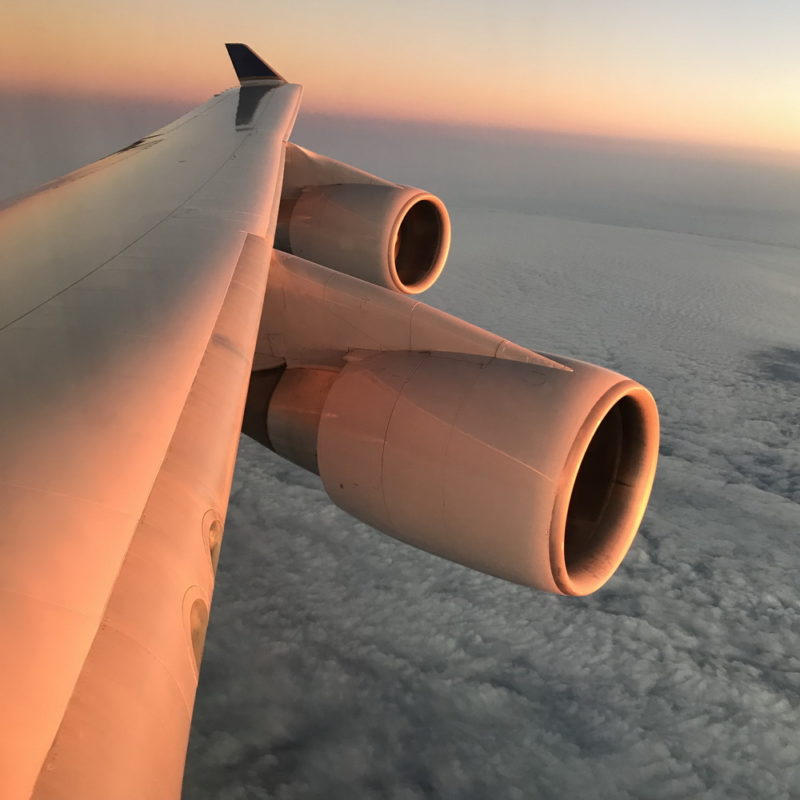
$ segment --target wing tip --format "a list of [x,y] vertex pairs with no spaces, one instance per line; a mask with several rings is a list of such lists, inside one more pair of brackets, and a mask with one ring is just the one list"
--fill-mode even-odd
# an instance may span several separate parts
[[255,81],[274,80],[286,82],[284,78],[259,57],[250,47],[242,43],[226,43],[225,46],[241,85]]

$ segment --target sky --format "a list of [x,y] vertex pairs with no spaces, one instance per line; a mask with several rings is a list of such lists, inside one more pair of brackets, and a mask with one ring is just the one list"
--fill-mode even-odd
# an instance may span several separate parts
[[0,38],[0,91],[72,94],[186,101],[187,107],[232,84],[223,41],[246,41],[290,80],[305,84],[305,109],[310,111],[615,136],[800,152],[800,63],[795,50],[800,28],[800,5],[790,0],[756,3],[746,0],[590,0],[586,2],[415,0],[395,2],[297,0],[287,4],[249,0],[110,3],[100,0],[50,0],[44,3],[8,0]]

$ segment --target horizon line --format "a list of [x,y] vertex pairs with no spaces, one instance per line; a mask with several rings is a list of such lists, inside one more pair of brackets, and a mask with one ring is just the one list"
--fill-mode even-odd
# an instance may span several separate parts
[[[796,149],[758,144],[745,144],[687,137],[661,138],[619,132],[524,126],[512,123],[494,123],[468,119],[460,120],[418,117],[400,114],[385,114],[354,110],[335,110],[328,107],[301,107],[301,115],[414,126],[448,130],[462,134],[480,132],[572,139],[597,144],[623,144],[628,147],[667,149],[676,149],[688,154],[692,151],[704,151],[708,155],[727,155],[732,158],[748,156],[779,163],[783,166],[800,166],[800,143]],[[151,93],[115,92],[102,88],[92,89],[81,87],[69,90],[53,87],[14,87],[0,84],[0,95],[12,96],[20,99],[40,97],[68,100],[72,98],[93,99],[118,103],[144,103],[156,106],[185,106],[185,113],[222,93],[240,87],[230,86],[202,95],[155,95]]]

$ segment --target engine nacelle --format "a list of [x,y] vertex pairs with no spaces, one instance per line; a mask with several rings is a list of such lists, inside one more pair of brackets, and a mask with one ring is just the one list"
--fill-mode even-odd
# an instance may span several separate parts
[[289,369],[279,381],[270,401],[267,422],[270,444],[280,454],[318,473],[335,504],[380,530],[420,548],[502,578],[559,594],[582,595],[595,591],[614,573],[631,544],[644,512],[654,476],[658,446],[658,417],[654,399],[644,387],[610,370],[562,358],[567,370],[486,356],[436,352],[354,353],[340,371],[324,369]]
[[432,286],[442,271],[450,246],[450,223],[446,208],[440,199],[425,191],[391,183],[349,166],[290,145],[287,149],[284,185],[274,246],[284,251],[380,286],[407,294],[417,294]]
[[395,293],[279,251],[274,250],[245,414],[244,431],[291,461],[319,474],[334,503],[383,532],[436,554],[498,576],[555,593],[581,595],[595,591],[612,575],[630,546],[642,518],[653,481],[658,451],[659,428],[656,404],[646,388],[610,370],[577,361],[536,353],[400,293]]

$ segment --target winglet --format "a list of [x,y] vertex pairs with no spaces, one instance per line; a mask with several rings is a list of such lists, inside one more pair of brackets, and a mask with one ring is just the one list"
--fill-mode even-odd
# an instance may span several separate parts
[[226,48],[240,82],[242,85],[256,81],[273,80],[286,82],[284,78],[275,71],[247,46],[241,43],[226,43]]

